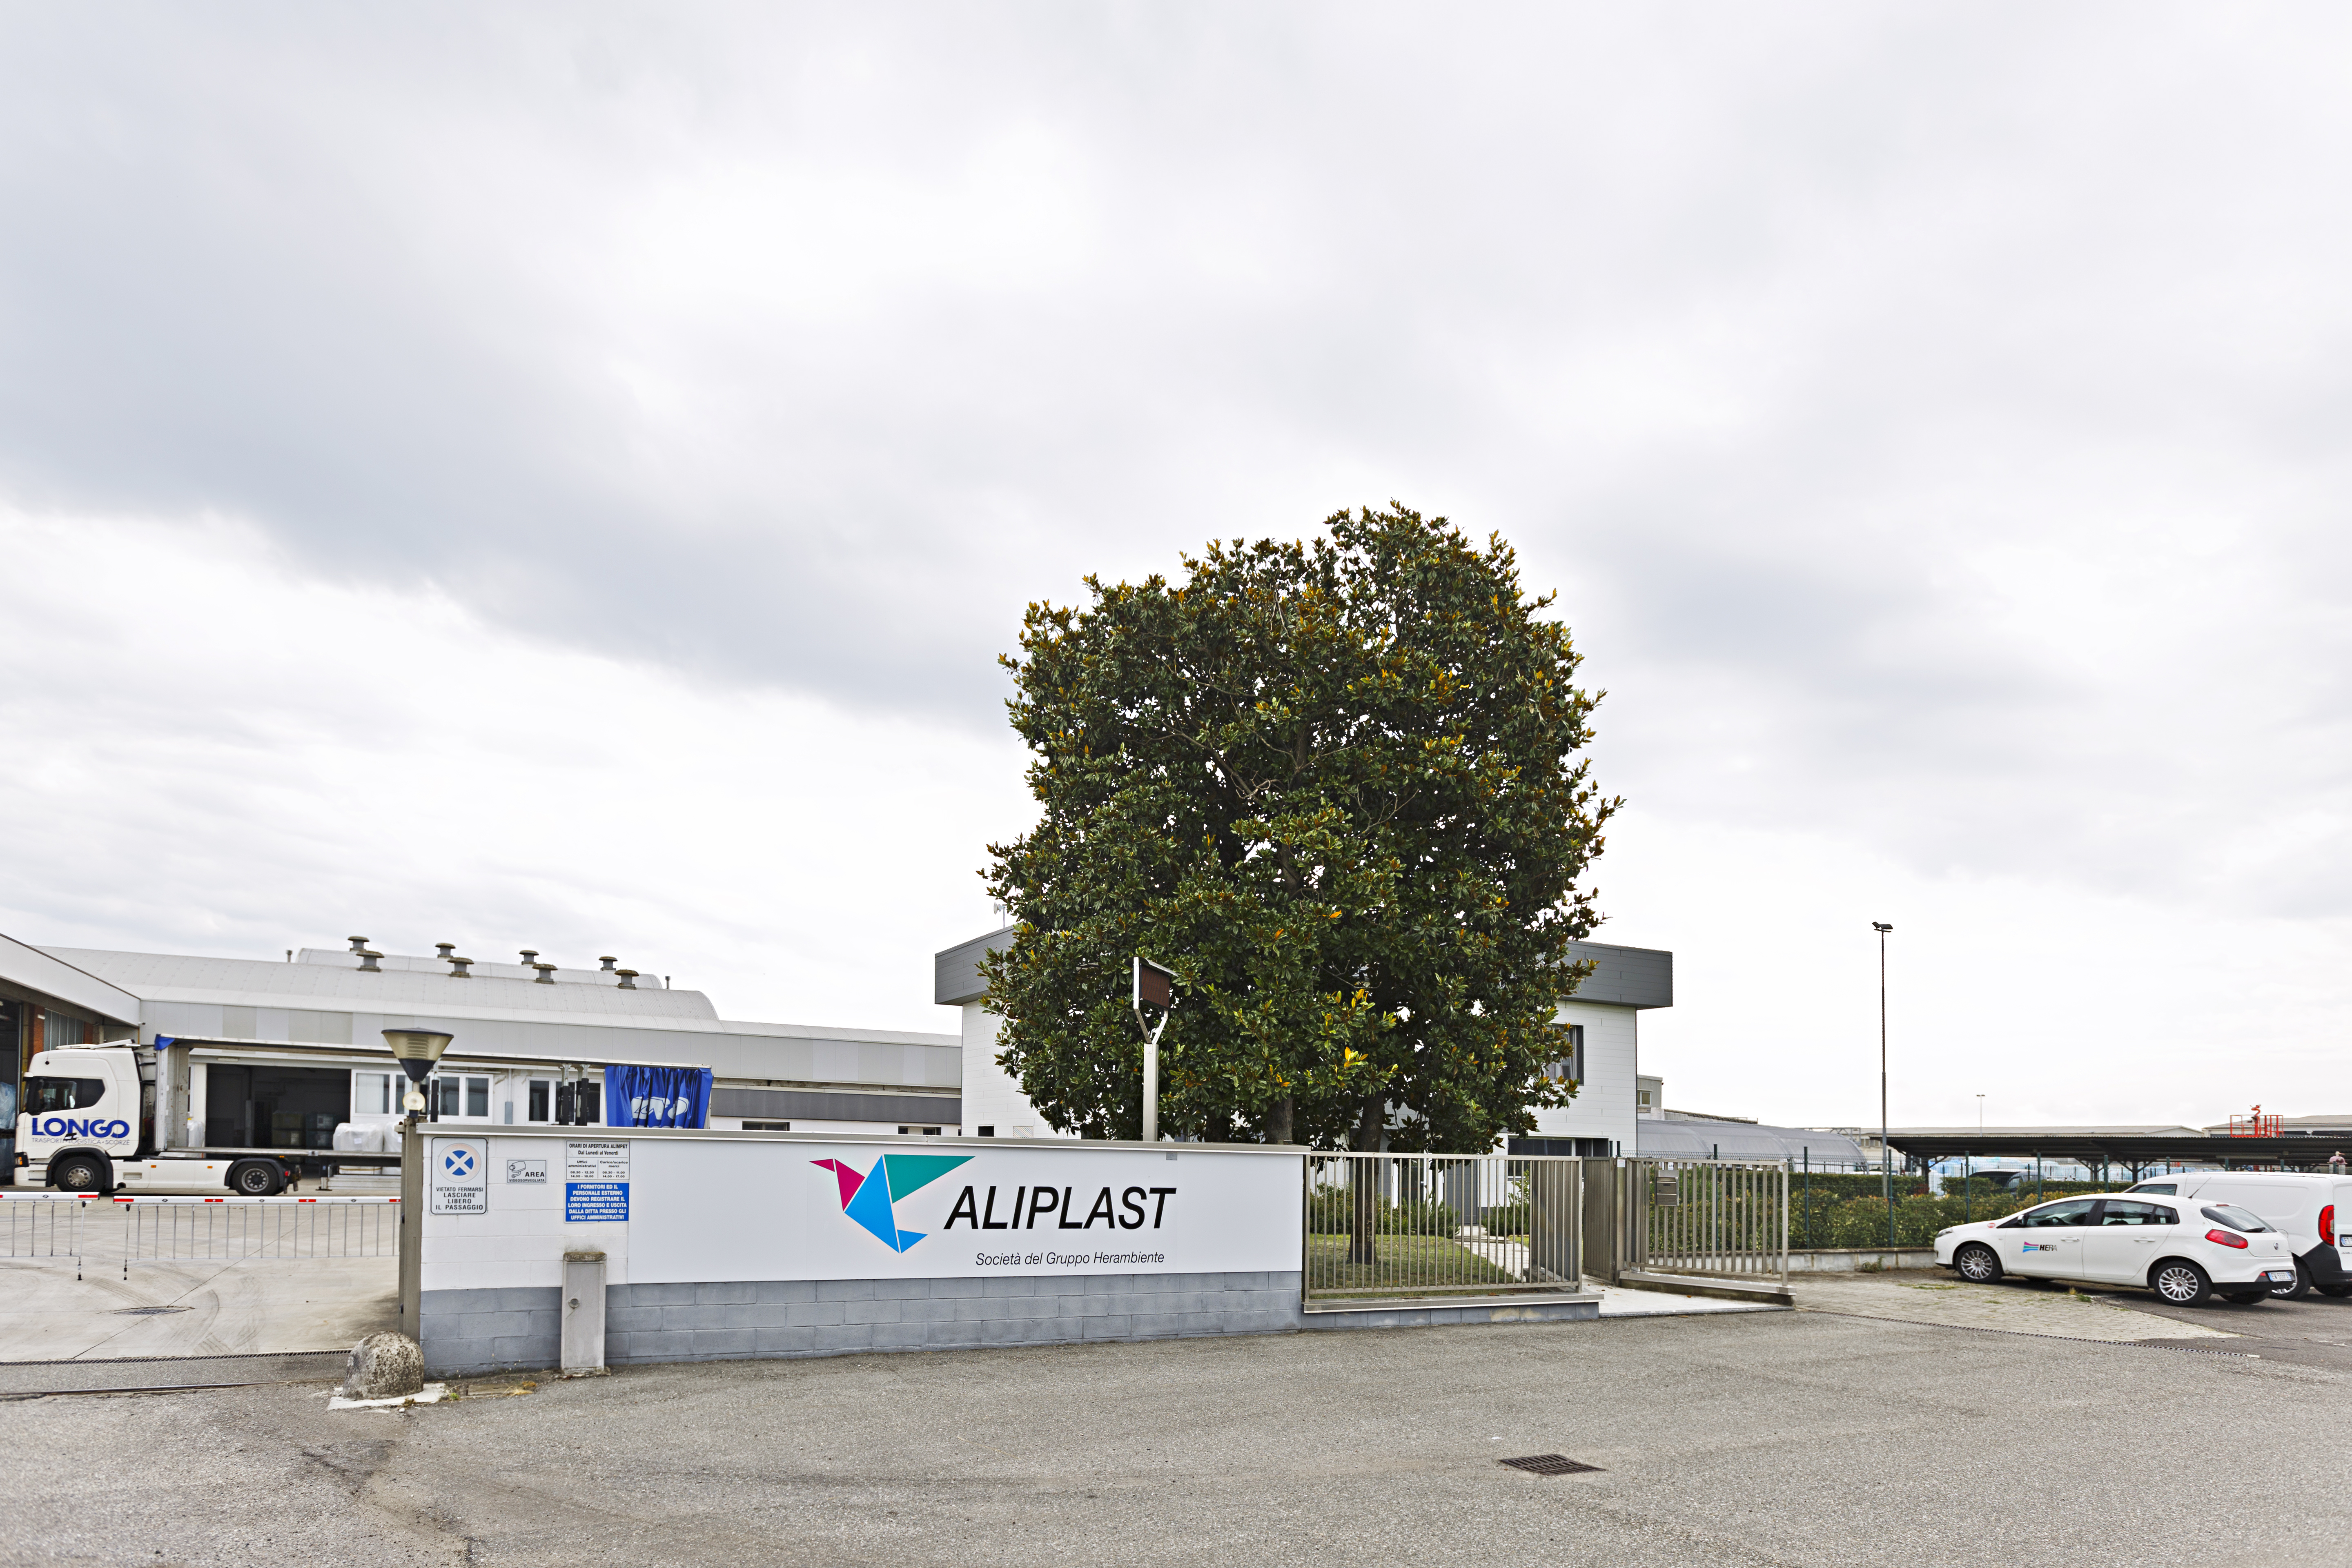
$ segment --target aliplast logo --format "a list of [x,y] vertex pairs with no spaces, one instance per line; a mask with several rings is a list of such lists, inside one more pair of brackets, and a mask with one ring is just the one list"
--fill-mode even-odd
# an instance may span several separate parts
[[926,1235],[898,1228],[895,1214],[895,1203],[907,1197],[973,1157],[908,1153],[879,1155],[871,1170],[862,1174],[847,1164],[828,1158],[812,1163],[835,1173],[844,1215],[902,1254]]

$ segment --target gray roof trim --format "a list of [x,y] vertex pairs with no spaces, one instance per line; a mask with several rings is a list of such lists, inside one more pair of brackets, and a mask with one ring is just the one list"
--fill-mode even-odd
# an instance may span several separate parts
[[[1666,951],[1581,942],[1570,944],[1574,959],[1593,961],[1594,970],[1572,994],[1574,1000],[1641,1008],[1660,1008],[1673,1005],[1673,952]],[[1008,929],[989,932],[939,952],[935,956],[934,1002],[941,1005],[961,1005],[982,999],[985,990],[976,968],[986,953],[1011,943],[1014,933]]]
[[1012,943],[1015,933],[1008,928],[977,936],[935,954],[934,1000],[938,1005],[960,1005],[982,999],[986,990],[978,974],[978,963],[991,952]]
[[759,1120],[809,1120],[860,1121],[894,1124],[961,1125],[961,1096],[887,1094],[713,1088],[710,1115]]
[[1674,956],[1673,952],[1585,942],[1571,943],[1571,957],[1593,962],[1594,970],[1571,994],[1571,1000],[1623,1005],[1639,1009],[1671,1007],[1674,1001]]
[[140,1000],[136,995],[66,960],[0,934],[0,982],[40,999],[53,999],[64,1008],[93,1014],[100,1019],[135,1026],[141,1022]]

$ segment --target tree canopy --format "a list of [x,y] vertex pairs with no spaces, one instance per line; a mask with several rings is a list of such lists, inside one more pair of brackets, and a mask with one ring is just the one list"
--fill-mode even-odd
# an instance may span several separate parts
[[1089,576],[1086,608],[1030,605],[1015,657],[1012,723],[1033,752],[1027,778],[1044,813],[1032,833],[990,849],[989,885],[1014,919],[1013,939],[983,964],[990,1007],[1004,1019],[1000,1059],[1051,1125],[1088,1137],[1139,1137],[1142,1046],[1129,1005],[1129,959],[1139,952],[1175,971],[1181,997],[1161,1044],[1160,1129],[1209,1139],[1475,1152],[1533,1126],[1533,1109],[1565,1101],[1576,1086],[1547,1073],[1564,1054],[1555,1007],[1581,975],[1569,947],[1598,923],[1591,890],[1577,887],[1619,802],[1601,797],[1581,756],[1598,693],[1579,689],[1570,633],[1521,590],[1515,554],[1497,536],[1480,549],[1444,521],[1394,508],[1334,514],[1312,541],[1214,542],[1182,563],[1186,578],[1108,585]]

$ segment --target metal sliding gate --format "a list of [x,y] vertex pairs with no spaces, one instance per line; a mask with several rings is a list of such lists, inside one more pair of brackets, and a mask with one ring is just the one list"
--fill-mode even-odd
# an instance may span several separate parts
[[1431,1296],[1572,1290],[1580,1282],[1582,1211],[1580,1160],[1548,1156],[1318,1153],[1306,1162],[1304,1289],[1307,1298]]
[[391,1258],[396,1254],[399,1221],[398,1199],[386,1196],[231,1199],[151,1197],[116,1200],[124,1212],[123,1266],[126,1279],[132,1264]]
[[1788,1272],[1789,1173],[1782,1163],[1623,1158],[1587,1160],[1585,1233],[1593,1237],[1586,1270],[1606,1283],[1619,1283],[1629,1276],[1664,1275],[1786,1286]]

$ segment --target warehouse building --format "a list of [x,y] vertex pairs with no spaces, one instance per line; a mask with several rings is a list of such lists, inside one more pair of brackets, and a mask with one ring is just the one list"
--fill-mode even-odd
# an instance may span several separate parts
[[[1639,1014],[1673,1005],[1673,953],[1664,951],[1579,942],[1573,954],[1594,964],[1591,974],[1559,1007],[1556,1017],[1563,1054],[1553,1071],[1580,1084],[1570,1105],[1538,1111],[1535,1135],[1510,1140],[1511,1152],[1606,1156],[1634,1152],[1639,1084]],[[960,1010],[965,1131],[978,1136],[1024,1137],[1054,1135],[1013,1080],[997,1063],[1001,1019],[988,1010],[977,966],[989,952],[1013,941],[1013,931],[1002,930],[977,936],[934,954],[934,1001]]]
[[604,1124],[610,1109],[600,1103],[606,1065],[708,1068],[709,1127],[954,1134],[960,1124],[961,1041],[955,1036],[723,1020],[708,996],[601,960],[601,967],[555,965],[527,951],[519,963],[473,963],[446,945],[440,957],[380,954],[354,937],[349,950],[307,949],[270,961],[30,946],[0,937],[0,1017],[13,1130],[15,1087],[36,1051],[92,1041],[134,1038],[174,1055],[159,1122],[166,1145],[331,1149],[337,1125],[388,1129],[398,1120],[403,1083],[381,1038],[383,1028],[439,1029],[454,1040],[426,1090],[430,1120],[466,1125]]

